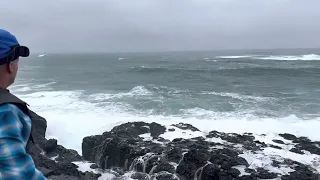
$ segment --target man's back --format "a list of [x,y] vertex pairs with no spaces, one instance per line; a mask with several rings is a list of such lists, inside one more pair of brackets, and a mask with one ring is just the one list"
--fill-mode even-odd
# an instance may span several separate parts
[[31,121],[29,117],[20,110],[17,106],[10,104],[5,104],[0,106],[0,180],[13,179],[45,179],[41,172],[40,172],[35,168],[34,163],[31,156],[27,154],[25,150],[29,137],[31,130]]

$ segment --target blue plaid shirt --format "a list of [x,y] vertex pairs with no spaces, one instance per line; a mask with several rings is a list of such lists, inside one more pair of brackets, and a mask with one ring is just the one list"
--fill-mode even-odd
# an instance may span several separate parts
[[35,165],[31,156],[27,154],[25,149],[31,132],[31,119],[18,108],[14,105],[10,104],[0,105],[0,180],[21,180],[25,179],[32,180],[46,180],[42,173],[36,169]]

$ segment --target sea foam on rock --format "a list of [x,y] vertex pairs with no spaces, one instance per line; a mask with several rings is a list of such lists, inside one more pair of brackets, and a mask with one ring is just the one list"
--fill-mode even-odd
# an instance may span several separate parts
[[46,120],[42,117],[31,111],[31,115],[33,118],[33,125],[32,132],[33,138],[35,143],[31,142],[28,142],[26,150],[27,150],[27,153],[31,155],[36,166],[48,179],[57,180],[64,180],[68,179],[81,180],[94,180],[99,178],[101,174],[96,174],[88,172],[82,172],[78,170],[79,167],[72,162],[77,161],[84,161],[83,157],[78,154],[75,150],[67,149],[60,145],[59,145],[57,140],[53,139],[47,140],[45,136],[47,125]]
[[36,144],[28,143],[27,151],[32,157],[37,167],[48,179],[57,180],[73,179],[78,180],[123,180],[127,179],[166,180],[200,180],[219,179],[227,180],[276,179],[289,180],[293,179],[318,180],[320,176],[320,143],[312,141],[305,137],[299,137],[287,133],[276,135],[263,135],[224,133],[216,131],[205,133],[190,124],[181,123],[172,125],[167,127],[156,123],[134,122],[122,124],[103,134],[84,137],[82,144],[83,157],[74,150],[67,149],[60,145],[58,141],[54,139],[47,140],[45,136],[47,124],[45,119],[32,112],[34,118],[33,137]]
[[[313,142],[304,137],[299,137],[289,134],[281,134],[274,137],[269,135],[263,135],[224,133],[216,131],[205,133],[189,124],[180,123],[166,127],[156,123],[134,122],[130,122],[114,127],[110,132],[106,132],[101,135],[88,136],[83,139],[82,146],[83,158],[92,164],[99,167],[100,172],[107,172],[113,174],[103,179],[150,179],[165,180],[169,179],[198,180],[221,179],[221,180],[280,179],[286,180],[293,179],[320,179],[320,157],[318,153],[320,149],[319,142]],[[297,149],[304,154],[289,151],[294,148]]]

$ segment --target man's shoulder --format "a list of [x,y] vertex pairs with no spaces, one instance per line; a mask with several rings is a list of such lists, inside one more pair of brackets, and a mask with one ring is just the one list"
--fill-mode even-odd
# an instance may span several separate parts
[[6,134],[2,134],[8,131],[6,130],[10,129],[11,132],[18,132],[21,127],[22,129],[22,119],[21,112],[15,105],[11,104],[4,104],[0,105],[0,136],[6,136]]
[[16,105],[8,103],[0,105],[0,114],[6,113],[10,113],[14,112],[12,113],[17,113],[17,115],[23,115],[23,113]]

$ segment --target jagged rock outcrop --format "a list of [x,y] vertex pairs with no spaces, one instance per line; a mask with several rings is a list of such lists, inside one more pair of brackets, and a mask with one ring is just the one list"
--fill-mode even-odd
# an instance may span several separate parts
[[[298,138],[291,134],[279,135],[285,140],[275,139],[271,143],[262,141],[257,139],[250,133],[241,135],[233,133],[223,133],[215,131],[210,132],[201,136],[187,139],[181,138],[176,138],[171,141],[164,138],[163,134],[175,132],[177,129],[183,130],[183,134],[191,135],[199,130],[191,125],[182,123],[173,125],[168,128],[156,123],[134,122],[127,123],[114,127],[110,132],[106,132],[101,135],[89,136],[84,138],[82,144],[83,156],[85,160],[95,163],[96,168],[104,170],[111,169],[116,172],[114,179],[122,179],[125,177],[130,177],[134,179],[143,179],[172,180],[176,179],[187,180],[209,180],[213,179],[222,180],[241,180],[272,179],[279,178],[284,180],[295,179],[315,179],[320,178],[319,172],[308,164],[304,164],[284,157],[265,154],[271,151],[284,151],[287,146],[284,140],[294,141],[290,145],[297,149],[309,152],[320,158],[317,154],[320,149],[317,142],[313,142],[306,138],[302,137]],[[270,164],[257,166],[253,161],[248,162],[251,158],[255,158],[257,155],[257,159],[270,158],[265,161]],[[286,152],[295,153],[289,151],[292,149],[287,149]],[[313,163],[318,163],[316,158]],[[275,169],[273,172],[269,169]]]
[[[50,180],[97,180],[104,171],[114,175],[107,178],[114,180],[123,180],[129,177],[133,179],[158,180],[209,180],[213,179],[222,180],[236,180],[277,179],[288,180],[295,179],[316,180],[320,179],[319,171],[320,163],[320,142],[314,142],[305,137],[297,137],[291,134],[279,134],[279,138],[266,142],[249,133],[245,134],[225,133],[214,131],[191,138],[195,133],[199,134],[200,130],[189,124],[181,123],[166,127],[156,123],[135,122],[127,123],[114,127],[111,131],[98,135],[89,136],[84,138],[82,144],[83,158],[75,150],[67,149],[60,145],[58,141],[54,139],[46,140],[45,135],[47,124],[45,119],[33,113],[35,121],[32,131],[36,144],[28,143],[27,152],[32,155],[37,168]],[[315,158],[312,164],[305,164],[286,157],[264,154],[269,151],[284,151],[300,155],[312,154]],[[95,170],[95,174],[91,172],[80,172],[77,165],[72,162],[85,160],[91,162],[90,168]],[[273,162],[263,166],[255,166],[253,162],[247,162],[256,155],[258,159],[268,157],[267,162]],[[165,133],[182,132],[182,136],[187,134],[189,138],[176,138],[172,140],[166,139]],[[277,169],[273,172],[269,169]],[[315,165],[319,170],[314,169]]]
[[[46,140],[45,135],[47,125],[46,120],[32,112],[34,118],[33,137],[36,144],[28,143],[27,152],[32,156],[37,168],[50,180],[96,180],[106,171],[114,176],[107,176],[113,180],[123,180],[128,177],[141,180],[209,180],[213,179],[222,180],[236,180],[277,179],[288,180],[295,179],[316,180],[320,179],[319,171],[320,165],[320,142],[315,142],[305,137],[297,137],[291,134],[279,134],[279,137],[271,142],[263,140],[264,135],[257,139],[253,134],[248,133],[244,134],[226,133],[215,131],[201,134],[200,130],[190,124],[180,123],[166,127],[156,123],[135,122],[127,123],[115,127],[110,131],[102,134],[85,137],[82,143],[83,156],[79,155],[75,150],[67,149],[60,145],[58,141],[54,139]],[[311,164],[304,164],[293,159],[275,154],[268,155],[268,151],[292,153],[296,156],[312,155],[314,159]],[[80,172],[78,167],[74,162],[80,162],[85,160],[91,162],[90,168],[95,170],[95,174],[91,172]],[[175,133],[182,132],[181,137],[170,140],[166,138],[165,133]],[[253,158],[262,159],[266,158],[267,165],[256,165],[251,159]],[[182,137],[188,134],[188,138]]]
[[38,170],[40,170],[48,179],[57,180],[73,179],[76,180],[96,180],[101,175],[99,174],[88,173],[90,172],[85,173],[78,171],[78,166],[71,162],[78,161],[84,161],[83,157],[78,154],[75,150],[67,149],[60,145],[59,145],[57,140],[53,139],[47,140],[45,136],[47,125],[46,120],[42,117],[33,112],[32,113],[34,127],[33,125],[32,132],[33,138],[35,143],[29,142],[27,145],[27,151],[32,157]]

